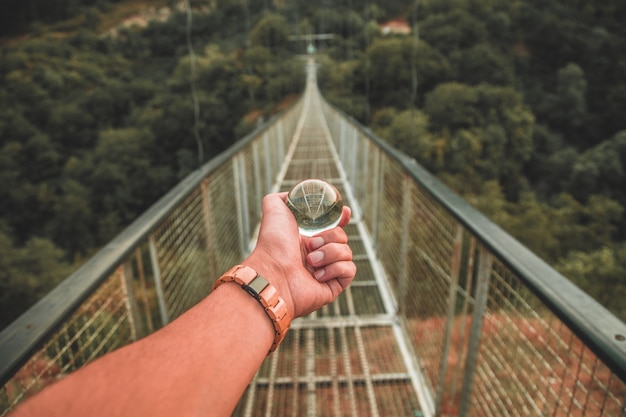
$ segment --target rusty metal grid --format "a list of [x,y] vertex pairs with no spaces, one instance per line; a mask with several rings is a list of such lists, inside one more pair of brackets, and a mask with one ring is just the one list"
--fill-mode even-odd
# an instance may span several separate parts
[[[324,110],[333,134],[358,141],[358,145],[343,143],[335,136],[335,145],[345,147],[339,152],[345,171],[353,170],[350,185],[362,212],[363,219],[394,295],[397,310],[408,340],[425,375],[425,383],[433,402],[432,415],[513,416],[521,415],[584,416],[626,416],[626,385],[614,374],[553,314],[508,270],[436,201],[406,174],[405,168],[375,146],[363,131],[356,135],[349,131],[356,128],[327,105]],[[356,149],[356,156],[350,151]]]
[[34,354],[3,388],[0,392],[0,412],[4,415],[22,401],[49,385],[104,354],[135,340],[132,322],[123,275],[122,267],[95,291],[45,344],[38,352]]
[[491,416],[545,416],[621,416],[626,415],[625,402],[626,385],[613,375],[607,367],[558,319],[543,307],[540,301],[523,287],[517,278],[499,262],[495,261],[490,279],[488,306],[482,328],[482,339],[477,362],[477,377],[471,411],[472,415]]
[[302,135],[299,140],[298,146],[293,155],[288,169],[284,177],[284,181],[296,182],[308,178],[316,178],[325,179],[330,181],[339,179],[339,174],[331,153],[328,150],[328,144],[323,131],[318,125],[307,119],[304,124]]
[[160,282],[169,319],[173,320],[208,294],[214,279],[208,275],[210,261],[207,248],[205,222],[201,189],[197,189],[169,216],[153,234],[153,238],[155,242],[160,272]]
[[147,240],[138,242],[134,251],[125,262],[112,267],[117,272],[104,281],[44,343],[42,348],[30,357],[17,373],[0,390],[0,415],[4,416],[24,399],[94,359],[129,343],[157,329],[185,311],[208,293],[219,274],[241,260],[254,230],[247,230],[245,238],[241,232],[241,207],[236,204],[234,160],[243,160],[244,183],[250,184],[248,195],[250,211],[247,216],[258,223],[258,196],[259,187],[264,191],[271,185],[282,166],[282,160],[290,143],[302,106],[301,102],[240,151],[239,155],[213,170],[208,178],[197,188],[191,191],[167,217],[156,227]]
[[[233,416],[380,416],[419,415],[421,408],[407,364],[407,360],[398,342],[397,324],[387,306],[374,269],[368,256],[365,239],[355,222],[346,227],[353,256],[358,268],[354,282],[335,301],[306,317],[295,320],[290,331],[278,350],[268,357],[239,403]],[[309,111],[303,121],[301,136],[297,138],[297,145],[288,161],[289,165],[279,190],[285,191],[304,178],[316,177],[331,180],[346,199],[348,194],[332,150],[333,144],[326,135],[319,108],[313,95]]]
[[398,300],[400,312],[406,323],[411,328],[414,339],[410,341],[419,358],[433,390],[445,383],[441,378],[442,357],[446,355],[445,346],[446,327],[449,310],[451,284],[456,286],[458,267],[455,271],[455,262],[460,262],[459,253],[455,254],[455,250],[460,250],[461,243],[454,232],[459,229],[457,223],[428,195],[407,178],[407,183],[404,187],[405,193],[404,210],[409,211],[402,216],[410,216],[406,229],[407,237],[405,282],[399,284],[398,291],[399,295]]
[[389,416],[412,415],[420,409],[399,351],[395,348],[394,335],[389,326],[364,326],[294,327],[276,352],[266,360],[241,400],[233,416]]

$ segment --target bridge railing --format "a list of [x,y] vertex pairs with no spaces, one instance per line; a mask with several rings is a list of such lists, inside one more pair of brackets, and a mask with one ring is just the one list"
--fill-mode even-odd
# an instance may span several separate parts
[[[625,416],[626,383],[626,326],[579,289],[464,202],[412,160],[394,150],[370,133],[327,105],[325,113],[354,196],[396,301],[397,313],[431,394],[422,402],[427,415],[515,416],[520,415]],[[184,180],[68,279],[0,334],[0,415],[5,413],[27,396],[99,356],[135,340],[169,322],[208,293],[216,276],[246,255],[258,219],[261,196],[271,190],[295,130],[302,101],[294,109],[255,132]]]
[[626,325],[523,246],[479,213],[411,159],[393,149],[374,135],[326,103],[324,112],[345,172],[373,243],[374,250],[385,271],[403,328],[428,383],[430,394],[428,414],[447,416],[626,416]]
[[154,331],[175,318],[208,294],[217,276],[248,254],[256,226],[260,221],[261,198],[271,191],[293,136],[302,106],[302,99],[292,109],[261,127],[187,177],[84,265],[0,334],[0,415],[4,415],[27,397],[92,360]]

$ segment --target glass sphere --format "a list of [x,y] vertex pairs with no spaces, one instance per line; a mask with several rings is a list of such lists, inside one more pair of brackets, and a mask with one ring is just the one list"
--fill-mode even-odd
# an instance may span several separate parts
[[300,234],[306,236],[312,236],[323,231],[336,227],[339,223],[341,218],[343,203],[341,195],[335,187],[329,183],[325,181],[317,179],[307,179],[296,184],[288,194],[287,205],[294,215],[298,224]]

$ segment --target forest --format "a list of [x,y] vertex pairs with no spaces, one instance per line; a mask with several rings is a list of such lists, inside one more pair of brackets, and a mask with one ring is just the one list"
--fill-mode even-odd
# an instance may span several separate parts
[[[250,131],[261,120],[288,107],[302,91],[305,77],[300,56],[307,48],[290,35],[333,33],[333,39],[317,44],[320,88],[327,99],[429,169],[472,204],[616,314],[626,321],[626,117],[626,27],[626,5],[620,0],[591,3],[578,0],[318,0],[193,0],[193,22],[189,22],[182,1],[170,0],[6,0],[0,4],[0,296],[0,328],[5,326],[87,259],[183,177]],[[134,26],[119,23],[147,7],[169,9],[167,16]],[[199,117],[196,125],[190,90],[190,40],[193,49]],[[413,30],[408,34],[385,34],[379,26],[391,20],[404,20]]]

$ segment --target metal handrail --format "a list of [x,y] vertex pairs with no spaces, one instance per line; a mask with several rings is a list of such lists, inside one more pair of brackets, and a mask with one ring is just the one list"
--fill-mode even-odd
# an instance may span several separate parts
[[371,130],[340,110],[327,103],[329,107],[347,121],[365,137],[386,153],[392,159],[402,166],[414,181],[418,183],[469,230],[521,279],[528,288],[537,296],[580,338],[624,381],[626,381],[626,324],[589,295],[477,210],[423,167],[414,159],[396,149],[375,135]]
[[[343,112],[325,102],[325,114],[349,182],[360,206],[365,207],[363,216],[396,299],[398,319],[402,322],[407,340],[412,340],[416,358],[432,383],[430,389],[434,405],[427,415],[527,415],[531,411],[540,415],[623,415],[626,400],[626,325],[591,297],[471,206],[414,160],[393,148]],[[424,296],[422,287],[429,290]]]
[[0,385],[4,385],[41,345],[42,341],[54,333],[63,321],[67,319],[85,299],[91,295],[115,270],[155,229],[187,196],[199,186],[204,179],[246,147],[261,136],[286,113],[282,113],[273,117],[227,149],[191,173],[141,215],[77,270],[8,326],[0,334]]

